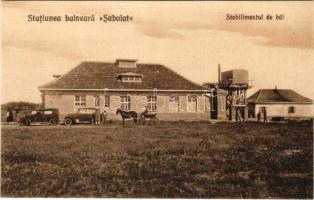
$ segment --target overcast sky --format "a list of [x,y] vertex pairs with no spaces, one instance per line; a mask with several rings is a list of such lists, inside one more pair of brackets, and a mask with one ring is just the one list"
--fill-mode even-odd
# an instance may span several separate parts
[[[63,74],[76,66],[82,61],[113,61],[117,58],[136,58],[141,63],[158,63],[163,64],[196,83],[211,82],[217,81],[217,64],[221,63],[222,71],[236,68],[249,70],[249,77],[253,82],[254,87],[250,90],[249,95],[261,88],[290,88],[305,96],[314,99],[314,83],[313,18],[314,8],[312,2],[226,2],[57,2],[2,2],[2,103],[10,101],[20,101],[41,102],[38,86],[51,80],[53,74]],[[97,22],[54,22],[36,23],[27,21],[28,14],[39,15],[89,15],[94,14]],[[284,20],[260,21],[226,21],[226,14],[243,14],[273,14],[284,14]],[[97,17],[105,14],[127,14],[133,17],[133,21],[126,23],[100,23]]]

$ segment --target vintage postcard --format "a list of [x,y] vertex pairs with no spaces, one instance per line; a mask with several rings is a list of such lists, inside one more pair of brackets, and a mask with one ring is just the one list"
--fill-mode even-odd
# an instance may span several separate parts
[[2,14],[1,97],[1,197],[169,198],[313,198],[313,108],[314,90],[313,68],[314,64],[313,23],[314,8],[312,2],[280,1],[263,2],[203,1],[130,2],[124,1],[3,1],[1,7]]

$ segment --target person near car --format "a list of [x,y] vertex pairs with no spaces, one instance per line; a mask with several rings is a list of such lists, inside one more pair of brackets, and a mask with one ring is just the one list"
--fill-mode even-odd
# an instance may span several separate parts
[[19,121],[20,113],[19,115],[20,110],[16,109],[15,108],[14,121],[17,122]]
[[105,124],[106,119],[107,115],[106,111],[104,109],[102,113],[101,111],[100,120],[101,118],[101,124]]
[[14,121],[13,114],[11,110],[9,110],[6,115],[7,117],[7,123],[10,124]]
[[100,110],[98,107],[95,112],[95,122],[96,126],[98,124],[100,124]]

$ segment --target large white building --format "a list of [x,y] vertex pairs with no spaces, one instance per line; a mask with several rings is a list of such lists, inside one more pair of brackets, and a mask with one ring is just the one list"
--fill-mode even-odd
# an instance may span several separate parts
[[78,108],[91,107],[98,107],[107,111],[109,118],[114,118],[116,109],[121,108],[124,110],[133,110],[137,112],[144,111],[146,106],[149,110],[158,111],[158,116],[164,119],[206,119],[210,117],[210,101],[206,94],[209,91],[204,87],[188,80],[172,70],[163,65],[157,64],[143,64],[137,63],[137,60],[125,59],[117,59],[116,62],[83,62],[69,72],[61,76],[55,76],[56,79],[46,84],[38,87],[42,94],[42,102],[46,108],[58,108],[61,118],[67,114],[75,112]]

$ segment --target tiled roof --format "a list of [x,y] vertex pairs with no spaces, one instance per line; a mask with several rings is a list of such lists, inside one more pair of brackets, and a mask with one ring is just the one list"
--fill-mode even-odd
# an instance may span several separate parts
[[246,100],[250,103],[312,103],[314,102],[310,99],[301,95],[290,89],[261,89],[255,93]]
[[[188,80],[165,66],[157,64],[137,64],[137,68],[126,68],[118,67],[117,63],[95,62],[83,62],[69,72],[57,79],[39,87],[40,90],[51,89],[106,89],[104,88],[113,89],[152,89],[156,88],[160,90],[203,90],[206,88]],[[142,82],[123,82],[117,79],[117,75],[125,73],[142,74]]]

